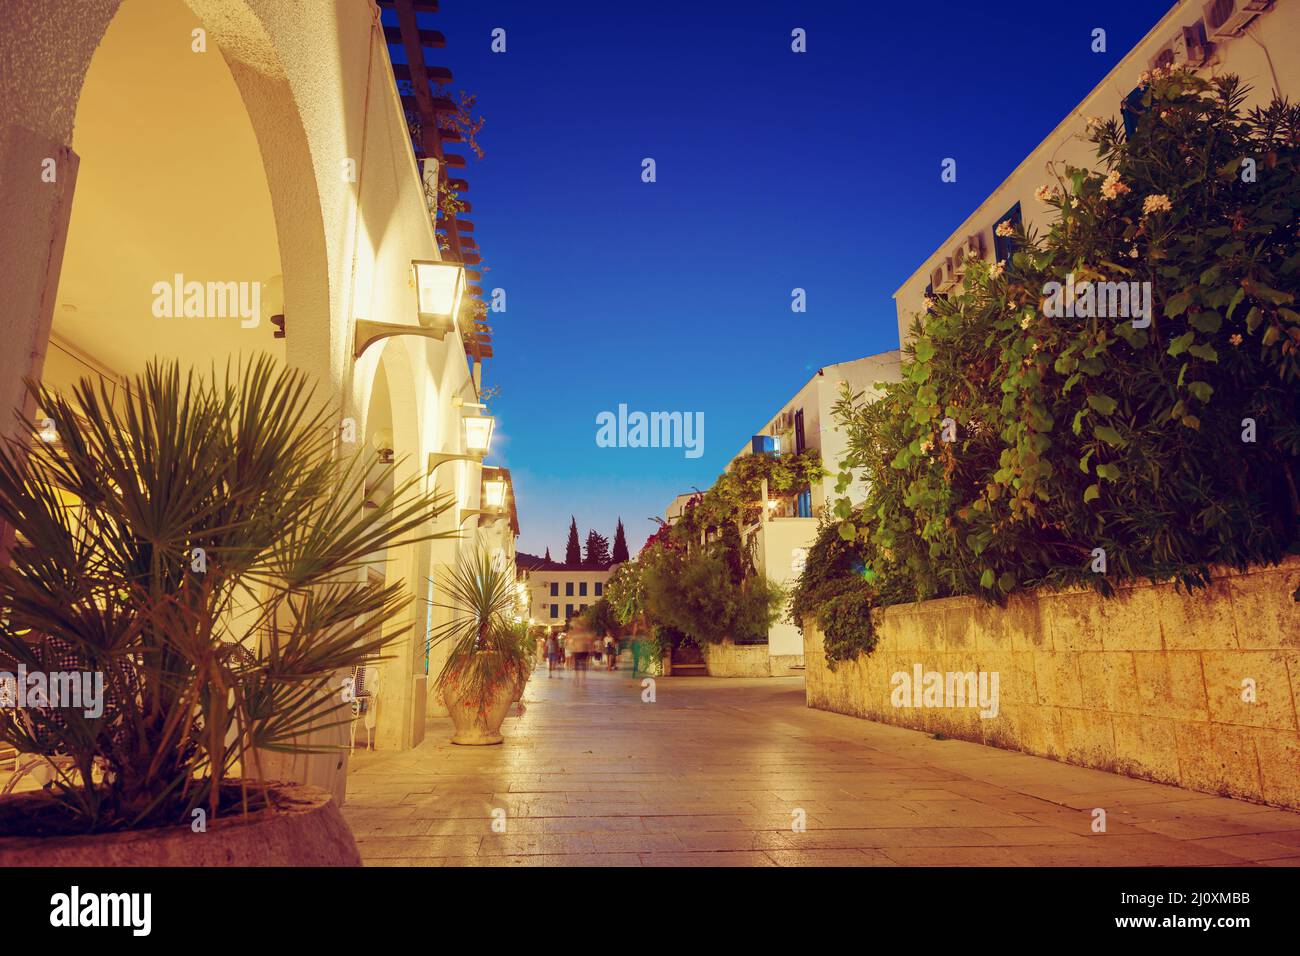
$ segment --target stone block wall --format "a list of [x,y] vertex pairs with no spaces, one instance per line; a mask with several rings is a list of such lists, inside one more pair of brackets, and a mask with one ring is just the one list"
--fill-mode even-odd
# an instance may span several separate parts
[[[1015,596],[1004,609],[966,596],[887,608],[878,617],[879,644],[871,654],[829,670],[816,628],[804,628],[807,705],[1215,794],[1300,809],[1300,604],[1291,597],[1300,583],[1300,558],[1277,567],[1216,574],[1210,588],[1188,595],[1169,585],[1131,584],[1110,599],[1082,590]],[[896,673],[912,675],[918,663],[924,672],[998,672],[998,715],[983,719],[976,707],[893,705]]]
[[804,675],[804,654],[799,654],[779,655],[769,655],[769,663],[770,675],[774,677],[799,676]]
[[755,644],[739,645],[728,642],[702,645],[709,677],[766,677],[771,675],[769,656],[769,648],[767,644]]

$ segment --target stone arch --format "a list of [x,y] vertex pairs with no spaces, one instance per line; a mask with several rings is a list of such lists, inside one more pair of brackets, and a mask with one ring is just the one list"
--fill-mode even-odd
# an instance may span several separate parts
[[[51,327],[79,162],[71,147],[77,110],[94,55],[122,6],[135,0],[19,0],[6,11],[7,28],[0,32],[0,216],[8,225],[0,244],[0,275],[14,292],[6,319],[14,346],[0,362],[0,404],[8,424],[10,408],[31,412],[21,384],[24,377],[41,378]],[[206,29],[208,42],[223,57],[238,90],[257,142],[270,195],[282,266],[284,306],[293,330],[286,340],[288,363],[306,371],[327,395],[339,395],[342,371],[335,357],[338,333],[333,329],[329,255],[321,202],[306,122],[274,38],[257,9],[268,5],[257,0],[182,0]],[[41,165],[52,158],[60,175],[54,183],[40,181]]]
[[[425,715],[425,677],[424,624],[427,615],[425,582],[430,573],[431,549],[427,541],[388,550],[380,559],[385,582],[404,584],[409,608],[408,619],[400,637],[386,650],[389,658],[384,665],[384,698],[378,716],[376,743],[380,749],[405,749],[423,739]],[[386,339],[376,360],[368,356],[355,369],[354,391],[365,404],[365,431],[368,450],[377,450],[380,445],[392,448],[395,467],[394,479],[399,484],[421,475],[426,467],[425,451],[421,436],[421,417],[410,345],[400,339]]]
[[287,362],[315,376],[327,395],[340,395],[340,373],[332,359],[335,350],[329,258],[319,188],[303,110],[296,97],[275,40],[254,8],[263,5],[244,0],[183,0],[200,19],[223,55],[242,97],[260,149],[275,218],[283,277],[284,312],[292,329],[286,337]]

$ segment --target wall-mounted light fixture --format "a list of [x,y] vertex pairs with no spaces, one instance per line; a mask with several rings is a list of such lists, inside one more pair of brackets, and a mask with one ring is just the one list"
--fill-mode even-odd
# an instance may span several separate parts
[[354,356],[359,358],[370,345],[387,337],[411,335],[443,340],[447,333],[455,330],[465,288],[464,268],[462,263],[412,260],[417,291],[417,325],[413,326],[357,319],[354,340]]
[[379,456],[381,464],[394,464],[393,435],[391,429],[376,429],[372,439],[372,445]]
[[484,481],[482,487],[482,502],[485,507],[480,509],[468,509],[462,512],[460,518],[462,523],[467,516],[486,516],[494,520],[504,520],[508,514],[505,508],[507,492],[507,482],[501,478],[492,478]]
[[505,480],[498,478],[493,478],[483,482],[482,496],[485,507],[491,511],[496,512],[504,508],[507,489],[507,484]]
[[486,456],[489,447],[494,428],[495,419],[490,415],[479,414],[464,416],[462,420],[465,433],[465,443],[469,452]]
[[456,262],[414,260],[412,264],[415,271],[418,304],[417,315],[420,325],[425,328],[441,330],[444,334],[455,329],[465,287],[464,265]]
[[494,418],[486,415],[473,415],[462,418],[465,446],[468,450],[466,454],[446,453],[430,453],[427,474],[431,476],[439,465],[447,461],[460,460],[482,462],[488,451],[494,427]]

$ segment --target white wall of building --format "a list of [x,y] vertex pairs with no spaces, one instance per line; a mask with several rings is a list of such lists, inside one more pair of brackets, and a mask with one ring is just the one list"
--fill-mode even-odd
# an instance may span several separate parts
[[[1121,101],[1138,86],[1140,74],[1151,69],[1155,58],[1183,29],[1205,21],[1207,3],[1202,0],[1184,0],[1176,4],[1088,95],[966,220],[926,259],[895,293],[900,343],[907,340],[914,317],[923,310],[923,300],[933,272],[966,243],[969,236],[983,235],[986,259],[993,259],[993,229],[1017,202],[1025,225],[1043,227],[1055,210],[1035,200],[1036,187],[1057,183],[1049,166],[1063,172],[1066,165],[1097,169],[1096,147],[1084,138],[1089,117],[1119,118]],[[1215,44],[1209,59],[1199,71],[1206,78],[1234,73],[1253,89],[1246,106],[1267,104],[1275,90],[1295,100],[1300,89],[1300,58],[1294,54],[1300,43],[1300,2],[1280,0],[1254,19],[1240,36],[1224,38],[1206,37]],[[1236,0],[1237,9],[1246,6],[1245,0]]]
[[[4,322],[15,348],[0,351],[0,413],[23,407],[22,377],[43,378],[56,387],[89,370],[114,379],[137,371],[153,353],[205,368],[209,360],[266,350],[316,385],[315,400],[330,403],[369,440],[375,414],[390,428],[400,477],[423,474],[429,452],[464,453],[459,397],[474,401],[475,390],[460,337],[387,339],[353,358],[354,330],[358,318],[417,325],[411,261],[440,258],[376,9],[369,0],[339,0],[310,4],[260,0],[23,0],[6,6],[0,54],[0,207],[6,227],[0,246],[0,286],[13,291]],[[150,283],[96,281],[140,267],[154,278],[170,277],[178,243],[149,228],[151,221],[186,224],[180,239],[201,280],[279,280],[288,335],[274,340],[267,320],[248,332],[229,322],[219,334],[180,324],[158,325],[132,291]],[[389,580],[406,580],[412,599],[387,663],[377,738],[382,749],[413,747],[424,735],[428,678],[423,651],[429,578],[476,544],[474,534],[390,550],[382,570]],[[435,526],[454,531],[461,509],[479,509],[480,466],[456,460],[438,468],[437,488],[457,501]],[[341,764],[332,757],[299,759],[283,773],[341,791]],[[197,166],[176,143],[205,142],[203,152],[223,156],[222,176],[191,184],[184,177]],[[159,163],[150,202],[138,202],[118,171],[131,169],[132,147],[139,165]],[[138,121],[112,128],[119,111],[95,113],[137,74],[146,77],[119,112]],[[58,181],[43,186],[37,178],[43,157],[58,158]],[[197,202],[218,188],[237,193],[215,212]],[[228,135],[188,136],[190,114]],[[190,53],[191,32],[203,28],[208,51]],[[171,110],[167,97],[180,97],[184,107]],[[183,51],[160,62],[163,49]],[[85,322],[90,306],[104,312]]]
[[[782,454],[795,454],[793,431],[786,423],[792,421],[796,412],[803,410],[805,448],[819,450],[828,475],[812,488],[813,517],[819,517],[825,505],[836,497],[834,490],[839,464],[847,449],[847,435],[836,426],[833,409],[840,396],[841,385],[846,382],[855,393],[864,393],[868,399],[879,393],[876,384],[899,381],[900,377],[901,352],[895,350],[823,367],[760,428],[752,434],[782,436]],[[856,481],[847,494],[855,500],[862,500],[866,491]],[[732,461],[751,453],[751,445],[748,440]],[[793,505],[789,505],[774,513],[779,516],[794,516]]]
[[[759,571],[786,589],[792,587],[802,571],[804,556],[815,538],[818,522],[815,518],[786,517],[769,519],[761,527],[758,533],[757,563]],[[768,657],[793,656],[803,657],[803,640],[798,628],[783,615],[768,629]]]

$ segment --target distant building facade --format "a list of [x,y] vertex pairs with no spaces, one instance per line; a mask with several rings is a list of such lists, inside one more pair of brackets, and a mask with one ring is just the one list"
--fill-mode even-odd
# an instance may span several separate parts
[[568,622],[604,596],[604,589],[613,569],[567,568],[560,564],[540,562],[532,564],[520,561],[520,572],[527,584],[530,624],[544,626],[552,630],[563,630],[568,626]]
[[[753,544],[757,570],[787,589],[798,578],[827,506],[837,497],[834,488],[838,465],[847,448],[847,436],[836,426],[832,412],[844,385],[869,399],[879,394],[876,385],[900,380],[901,353],[896,350],[821,368],[758,429],[730,463],[754,453],[798,454],[812,449],[819,452],[828,473],[824,479],[764,504],[760,521],[743,530],[744,538]],[[776,676],[800,672],[803,665],[803,641],[797,626],[781,618],[769,628],[767,648],[767,673]],[[665,521],[676,523],[694,492],[678,495],[665,509]],[[857,502],[865,496],[865,488],[856,480],[846,493]]]

